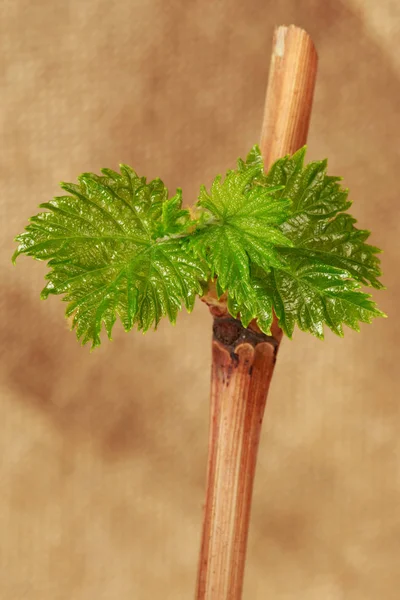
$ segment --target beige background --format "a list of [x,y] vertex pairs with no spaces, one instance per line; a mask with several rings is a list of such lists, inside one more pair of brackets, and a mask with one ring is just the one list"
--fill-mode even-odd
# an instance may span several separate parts
[[228,168],[259,139],[273,25],[296,23],[312,34],[321,59],[309,140],[309,158],[330,157],[330,173],[344,175],[361,228],[373,228],[372,242],[384,247],[383,263],[388,291],[378,294],[381,306],[392,316],[340,339],[328,334],[325,344],[301,333],[283,344],[268,404],[257,475],[244,595],[244,600],[374,600],[400,597],[399,329],[396,300],[399,296],[400,4],[396,1],[231,0],[213,1],[3,0],[0,37],[1,85],[1,231],[0,582],[0,600],[188,600],[193,594],[201,521],[206,456],[211,319],[202,305],[190,316],[182,314],[175,328],[164,322],[157,335],[116,332],[114,342],[91,354],[68,332],[60,300],[39,301],[45,266],[23,258],[15,270],[9,262],[15,236],[39,204],[58,192],[58,180],[73,181],[80,172],[128,162],[141,174],[162,177],[171,190],[182,185],[187,204],[193,202],[200,184]]

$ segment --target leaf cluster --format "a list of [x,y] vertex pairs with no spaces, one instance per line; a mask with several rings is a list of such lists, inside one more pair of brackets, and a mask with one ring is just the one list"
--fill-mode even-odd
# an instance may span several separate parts
[[322,338],[325,324],[338,335],[343,335],[342,324],[358,330],[360,322],[370,323],[374,317],[383,316],[369,295],[361,289],[362,284],[381,289],[379,249],[366,243],[370,231],[356,229],[355,219],[346,212],[350,205],[347,190],[341,188],[339,178],[327,175],[326,160],[304,164],[305,148],[279,160],[265,174],[260,149],[255,145],[245,161],[239,159],[237,169],[228,171],[225,177],[217,176],[209,189],[201,188],[198,200],[192,211],[182,208],[182,194],[180,188],[172,198],[160,178],[149,182],[126,165],[121,165],[120,173],[104,168],[101,176],[86,172],[78,178],[78,184],[61,183],[66,194],[40,206],[46,210],[31,218],[24,232],[17,237],[18,245],[13,260],[21,253],[48,262],[47,284],[42,292],[43,299],[52,294],[62,294],[79,340],[98,346],[103,323],[110,339],[115,321],[119,317],[126,331],[136,327],[144,331],[156,326],[164,315],[174,324],[182,305],[191,312],[197,295],[203,296],[214,281],[219,295],[227,294],[228,311],[246,326],[255,318],[262,331],[269,335],[274,313],[287,336],[291,337],[295,326]]

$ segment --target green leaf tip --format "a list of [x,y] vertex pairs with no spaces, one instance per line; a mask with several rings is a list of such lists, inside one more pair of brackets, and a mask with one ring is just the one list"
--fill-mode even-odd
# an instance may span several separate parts
[[224,178],[217,176],[209,189],[201,187],[198,200],[191,211],[182,207],[182,189],[171,197],[160,178],[148,182],[127,165],[121,164],[119,172],[103,168],[100,175],[85,173],[79,176],[77,184],[63,182],[59,185],[66,194],[41,205],[45,210],[32,218],[23,233],[16,237],[18,246],[12,257],[13,264],[21,253],[48,262],[47,284],[40,297],[61,294],[67,303],[66,313],[82,345],[91,342],[93,348],[99,346],[103,326],[109,339],[118,318],[127,332],[134,327],[144,332],[157,326],[164,315],[174,324],[183,305],[191,312],[197,295],[203,297],[211,281],[215,281],[219,295],[226,294],[228,311],[247,326],[254,318],[264,333],[270,334],[274,313],[285,334],[292,337],[295,326],[322,339],[326,325],[339,336],[343,336],[343,324],[358,331],[360,322],[370,323],[374,317],[385,316],[367,294],[360,289],[363,284],[381,290],[379,249],[366,243],[371,232],[355,228],[356,220],[346,212],[350,206],[347,190],[340,187],[340,178],[327,175],[327,160],[305,164],[305,146],[294,154],[278,159],[266,174],[260,149],[255,144],[244,160],[238,158],[236,170],[228,170]]

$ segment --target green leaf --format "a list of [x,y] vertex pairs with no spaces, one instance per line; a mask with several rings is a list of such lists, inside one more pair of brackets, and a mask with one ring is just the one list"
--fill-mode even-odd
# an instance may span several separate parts
[[301,330],[309,332],[323,340],[324,334],[324,323],[339,336],[343,336],[342,323],[359,332],[359,322],[371,323],[374,317],[384,316],[382,312],[378,310],[375,303],[370,299],[370,295],[361,291],[358,283],[350,278],[348,273],[335,267],[309,258],[303,259],[297,258],[292,260],[286,269],[274,269],[265,277],[265,292],[270,294],[280,325],[288,337],[292,337],[296,322]]
[[379,258],[375,255],[381,250],[365,243],[370,234],[368,230],[360,230],[355,227],[356,220],[345,212],[352,204],[348,200],[348,190],[340,188],[340,178],[326,175],[327,161],[314,162],[304,167],[305,148],[303,148],[291,157],[284,157],[275,163],[266,177],[266,184],[284,186],[282,194],[292,199],[291,216],[280,227],[282,232],[292,241],[298,255],[313,258],[345,270],[359,282],[379,289],[383,287],[378,278],[381,274]]
[[[347,270],[350,275],[365,285],[369,285],[378,289],[384,288],[378,278],[381,274],[380,262],[376,254],[380,253],[379,249],[364,242],[370,235],[369,231],[357,229],[353,224],[357,221],[347,213],[340,213],[332,219],[311,219],[305,215],[298,216],[287,221],[282,228],[288,238],[292,240],[295,245],[297,254],[305,257],[316,258],[339,268]],[[281,254],[285,253],[282,249]]]
[[196,295],[202,293],[201,281],[207,278],[207,271],[201,261],[187,251],[184,233],[190,221],[190,212],[181,208],[181,192],[169,200],[167,190],[159,178],[146,184],[146,179],[138,176],[130,167],[122,165],[120,174],[104,168],[102,176],[86,173],[79,178],[79,185],[64,183],[61,187],[72,195],[59,197],[40,206],[48,210],[32,218],[24,233],[17,237],[19,246],[13,258],[23,253],[40,260],[49,260],[48,282],[42,293],[44,299],[50,294],[64,294],[64,300],[68,302],[67,315],[72,316],[78,338],[84,343],[91,341],[93,347],[100,344],[100,335],[103,322],[109,337],[118,315],[127,331],[135,325],[144,331],[157,326],[162,316],[166,316],[174,323],[182,304],[191,311]]
[[219,287],[232,293],[242,285],[250,281],[250,263],[262,266],[266,272],[272,267],[282,264],[276,245],[290,247],[291,243],[278,227],[287,219],[291,201],[276,197],[281,188],[277,186],[259,186],[253,182],[260,170],[257,165],[251,168],[228,172],[224,180],[219,175],[214,181],[209,192],[202,186],[196,210],[202,209],[208,214],[208,218],[203,219],[192,235],[190,246],[194,253],[206,259],[211,271],[211,277],[218,276]]

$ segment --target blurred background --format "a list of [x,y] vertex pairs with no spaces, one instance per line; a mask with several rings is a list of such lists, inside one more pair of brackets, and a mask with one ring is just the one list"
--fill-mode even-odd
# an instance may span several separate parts
[[259,140],[274,25],[294,23],[312,35],[320,60],[309,140],[308,159],[329,157],[330,173],[344,176],[360,227],[373,229],[372,243],[383,247],[384,282],[389,289],[375,296],[390,318],[362,328],[361,335],[348,330],[343,341],[328,333],[325,343],[301,333],[283,343],[268,402],[257,473],[243,599],[397,600],[400,584],[399,319],[396,313],[399,295],[400,5],[396,0],[282,0],[160,1],[3,0],[1,4],[1,182],[0,549],[0,599],[5,600],[186,600],[193,597],[199,547],[206,466],[211,319],[204,306],[198,305],[191,317],[182,313],[175,328],[164,322],[156,334],[125,334],[117,326],[113,340],[91,354],[77,343],[63,316],[65,305],[57,298],[39,301],[46,266],[23,257],[15,269],[10,263],[14,239],[40,204],[59,193],[59,180],[74,181],[79,173],[125,162],[149,177],[160,176],[172,190],[181,185],[187,205],[193,203],[201,183],[209,184],[215,174],[226,171]]

